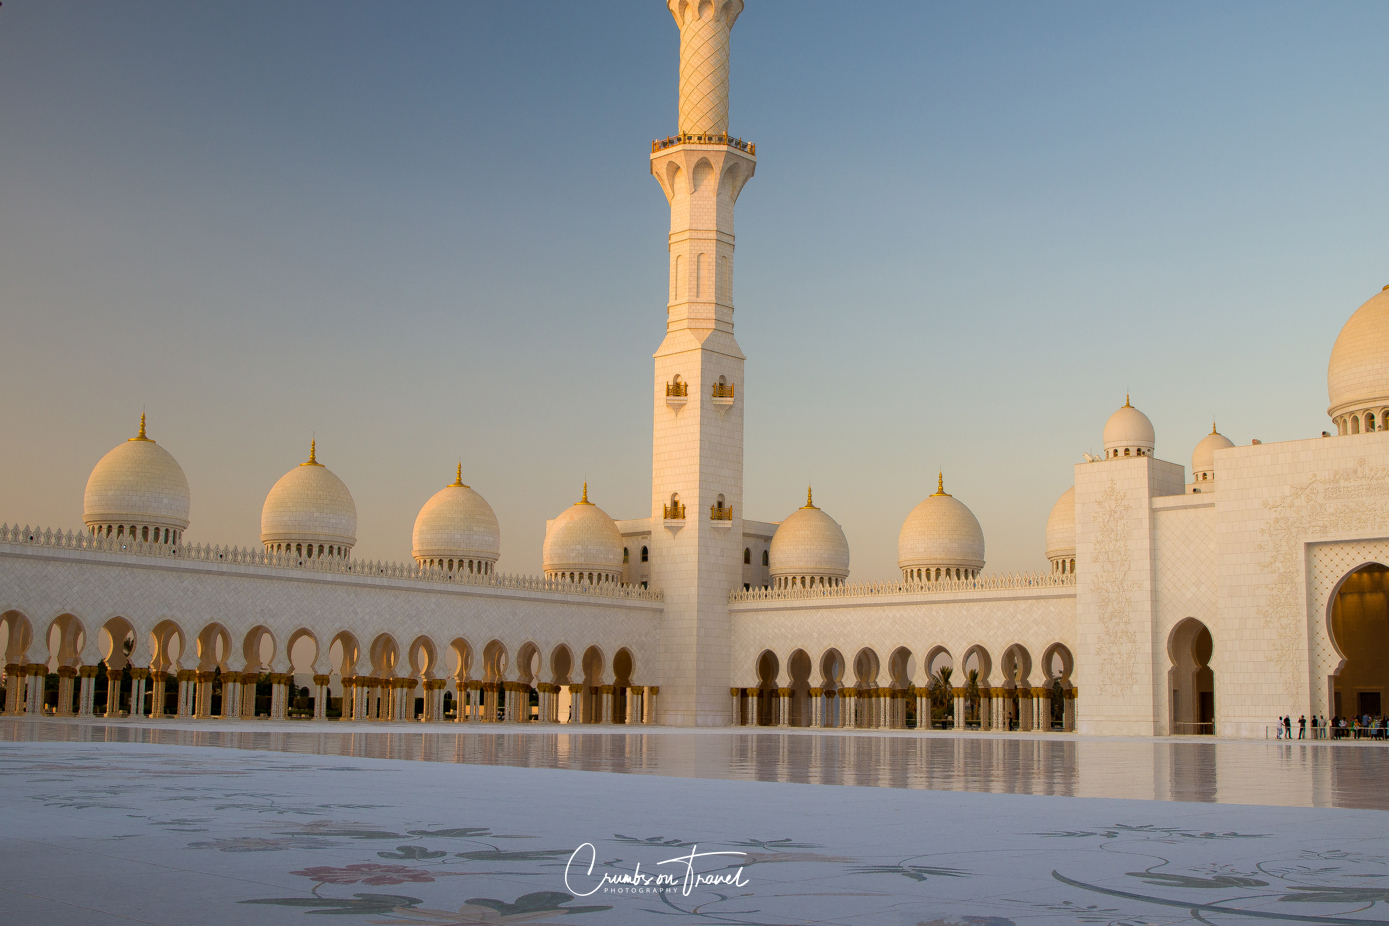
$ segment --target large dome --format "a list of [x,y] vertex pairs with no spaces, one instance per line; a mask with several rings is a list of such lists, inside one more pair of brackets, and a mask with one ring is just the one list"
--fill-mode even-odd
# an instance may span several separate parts
[[1359,306],[1344,325],[1333,346],[1328,369],[1329,416],[1339,419],[1341,415],[1366,412],[1382,414],[1382,409],[1389,406],[1389,287]]
[[976,518],[965,505],[943,491],[943,475],[939,481],[937,493],[925,499],[913,509],[904,522],[899,535],[899,564],[907,580],[916,580],[918,571],[926,579],[925,567],[961,567],[960,577],[970,577],[969,572],[976,574],[984,565],[985,546],[982,530]]
[[1154,449],[1155,437],[1153,426],[1147,416],[1131,405],[1126,396],[1126,404],[1110,416],[1103,430],[1103,439],[1106,458],[1151,455]]
[[1213,422],[1212,432],[1204,437],[1196,446],[1193,452],[1191,463],[1193,481],[1209,481],[1214,479],[1214,451],[1235,446],[1233,442],[1217,431]]
[[779,580],[775,585],[840,585],[849,572],[850,549],[842,528],[826,513],[813,505],[813,500],[808,490],[807,504],[793,513],[777,527],[769,548],[769,572],[773,578]]
[[1046,544],[1046,557],[1052,564],[1054,572],[1070,572],[1076,551],[1075,489],[1073,485],[1063,493],[1054,505],[1047,520],[1045,536]]
[[498,521],[491,507],[482,496],[461,481],[461,463],[455,482],[439,491],[427,501],[418,514],[413,531],[413,557],[421,564],[452,570],[456,561],[458,568],[470,571],[490,572],[500,553],[500,533]]
[[582,499],[560,514],[548,527],[543,547],[543,569],[548,576],[587,582],[620,582],[623,556],[622,536],[613,520],[602,510],[587,500],[587,487],[585,483]]
[[310,555],[303,547],[324,547],[323,555],[345,556],[355,542],[357,519],[355,503],[345,484],[327,468],[316,461],[316,441],[311,444],[310,458],[281,477],[268,493],[262,512],[261,539],[268,551]]
[[145,418],[142,413],[139,433],[108,452],[91,471],[84,495],[84,522],[93,533],[100,528],[105,536],[123,535],[133,528],[144,529],[147,540],[149,530],[182,532],[189,525],[190,493],[185,474],[173,456],[145,435]]

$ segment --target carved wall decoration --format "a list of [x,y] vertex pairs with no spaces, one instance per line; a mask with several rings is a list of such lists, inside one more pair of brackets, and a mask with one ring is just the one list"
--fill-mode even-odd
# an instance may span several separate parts
[[1121,694],[1131,692],[1136,680],[1137,656],[1137,634],[1130,616],[1131,595],[1138,585],[1130,579],[1132,522],[1129,513],[1132,507],[1112,479],[1099,501],[1097,510],[1095,552],[1099,568],[1095,583],[1098,617],[1101,629],[1098,650],[1098,674],[1101,691]]
[[[1322,612],[1326,602],[1308,602],[1301,587],[1301,562],[1303,543],[1323,537],[1359,533],[1389,525],[1389,467],[1369,467],[1362,458],[1354,468],[1334,470],[1327,476],[1314,473],[1303,483],[1294,485],[1287,496],[1262,503],[1272,515],[1261,531],[1268,541],[1259,545],[1266,555],[1260,568],[1273,575],[1265,601],[1258,613],[1272,639],[1274,662],[1284,696],[1296,697],[1308,655],[1309,639],[1324,638],[1323,646],[1329,646]],[[1325,700],[1319,690],[1313,698]],[[1334,584],[1339,575],[1329,580]]]

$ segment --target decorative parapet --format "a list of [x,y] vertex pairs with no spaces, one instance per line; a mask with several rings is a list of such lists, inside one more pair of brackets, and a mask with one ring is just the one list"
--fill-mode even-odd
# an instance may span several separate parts
[[685,505],[680,502],[674,502],[676,503],[663,505],[663,516],[664,520],[681,520],[685,519]]
[[1015,590],[1076,587],[1075,574],[1060,575],[1048,573],[1023,573],[1004,575],[988,575],[966,580],[942,580],[927,582],[875,582],[848,584],[836,587],[832,586],[799,588],[736,590],[730,593],[729,603],[810,599],[909,596],[937,593],[953,593],[973,591]]
[[700,144],[725,145],[744,152],[755,157],[756,151],[755,143],[747,142],[740,138],[734,138],[726,134],[680,134],[652,141],[652,154],[682,144]]
[[292,555],[268,553],[261,549],[216,546],[160,544],[134,541],[127,537],[115,538],[96,537],[85,531],[79,532],[11,526],[0,524],[0,544],[69,550],[101,554],[144,557],[180,561],[283,569],[298,572],[336,574],[361,578],[392,578],[444,584],[598,597],[660,601],[664,597],[660,591],[624,584],[584,584],[544,577],[498,574],[486,575],[462,573],[410,564],[323,557],[311,559]]

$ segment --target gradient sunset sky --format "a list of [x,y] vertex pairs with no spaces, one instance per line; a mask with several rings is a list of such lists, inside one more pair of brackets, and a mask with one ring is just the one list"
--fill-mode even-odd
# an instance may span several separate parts
[[[150,433],[181,462],[193,490],[189,541],[256,546],[264,493],[318,441],[318,457],[350,486],[359,510],[357,557],[408,560],[414,514],[463,462],[464,479],[491,501],[503,527],[500,571],[538,573],[544,525],[590,486],[590,498],[617,519],[650,514],[651,356],[665,331],[667,205],[647,166],[651,139],[675,132],[678,32],[663,3],[84,2],[5,0],[0,26],[0,522],[80,528],[86,474],[148,412]],[[895,578],[898,527],[944,469],[946,489],[974,510],[986,532],[988,572],[1044,569],[1044,519],[1127,391],[1155,423],[1158,456],[1184,465],[1213,420],[1237,444],[1313,437],[1328,427],[1325,371],[1331,345],[1350,312],[1389,282],[1385,4],[968,4],[749,2],[733,33],[731,131],[757,143],[758,172],[737,203],[736,334],[747,357],[745,515],[774,522],[804,503],[807,482],[852,544],[852,579]]]

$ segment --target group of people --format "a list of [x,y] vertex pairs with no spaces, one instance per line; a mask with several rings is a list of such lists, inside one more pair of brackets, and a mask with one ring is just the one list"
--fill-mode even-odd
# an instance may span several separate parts
[[[1389,734],[1389,722],[1383,717],[1366,714],[1358,718],[1334,716],[1329,723],[1324,716],[1313,714],[1310,719],[1311,739],[1346,738],[1385,739]],[[1293,720],[1290,716],[1280,716],[1276,727],[1278,739],[1293,739]],[[1297,719],[1297,740],[1307,739],[1309,720],[1305,714]]]

